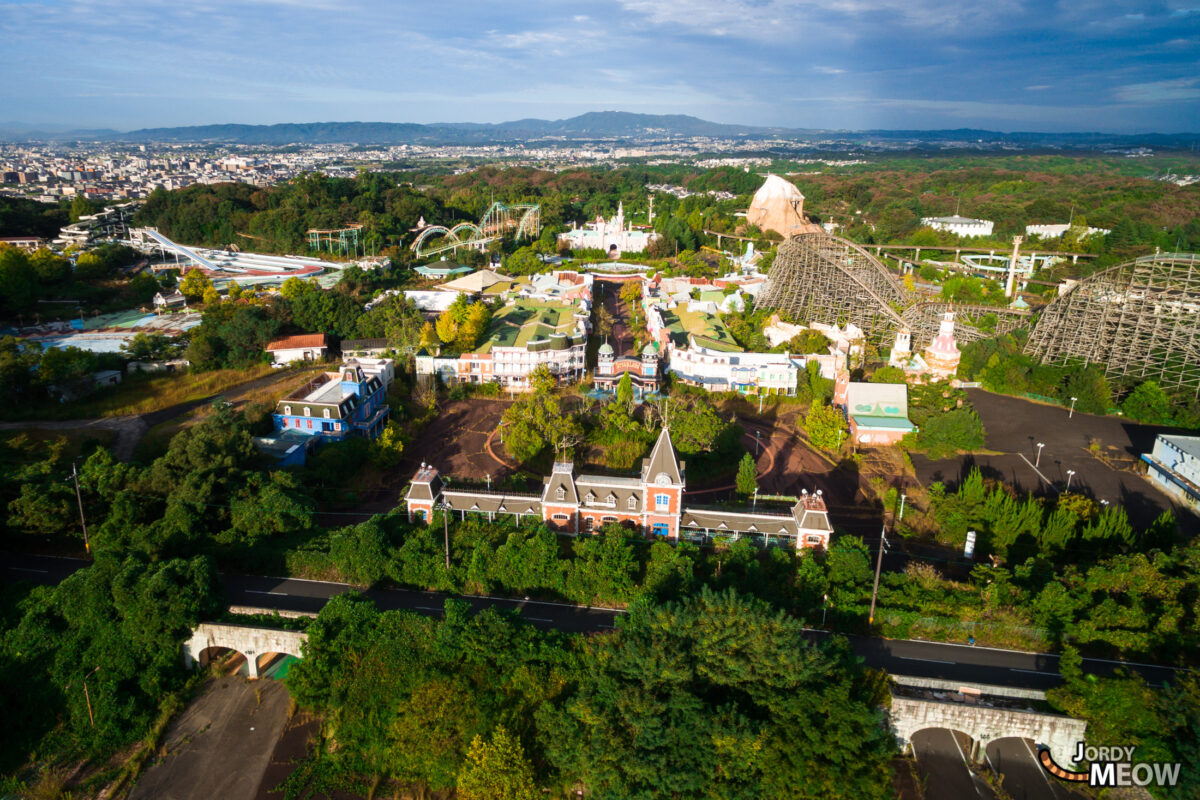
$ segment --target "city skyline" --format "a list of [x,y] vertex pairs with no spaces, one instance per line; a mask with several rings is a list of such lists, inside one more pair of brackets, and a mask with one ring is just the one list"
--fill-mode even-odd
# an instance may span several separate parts
[[366,2],[344,4],[315,0],[268,0],[239,4],[220,1],[180,9],[140,1],[122,4],[74,2],[0,5],[0,32],[9,44],[0,56],[0,101],[8,108],[5,121],[68,128],[136,128],[234,122],[256,124],[321,120],[375,120],[409,122],[498,122],[530,117],[560,119],[602,109],[694,116],[734,124],[851,130],[973,128],[1035,131],[1188,132],[1200,117],[1199,10],[1182,2],[1057,4],[1049,7],[1016,1],[971,8],[940,2],[766,2],[693,0],[668,5],[634,0],[587,4],[532,3],[513,10],[466,2],[439,11]]

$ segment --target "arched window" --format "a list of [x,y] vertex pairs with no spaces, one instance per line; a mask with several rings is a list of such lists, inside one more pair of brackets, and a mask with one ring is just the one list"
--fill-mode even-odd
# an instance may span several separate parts
[[303,412],[305,417],[311,416],[311,412],[310,407],[305,406]]
[[627,505],[629,509],[633,510],[637,508],[637,499],[636,495],[631,495],[628,499]]
[[556,489],[556,499],[561,500],[565,500],[565,489],[561,486]]
[[324,418],[328,419],[331,418],[331,413],[330,409],[324,409]]
[[284,409],[285,414],[287,415],[291,415],[292,413],[292,408],[290,405],[286,405]]

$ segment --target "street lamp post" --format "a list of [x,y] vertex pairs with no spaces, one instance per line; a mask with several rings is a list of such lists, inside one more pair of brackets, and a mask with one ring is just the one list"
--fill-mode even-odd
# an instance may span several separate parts
[[760,431],[756,430],[755,432],[756,446],[756,454],[755,452],[756,458],[760,453]]
[[490,473],[486,473],[485,476],[487,483],[488,490],[490,491]]
[[1066,490],[1069,491],[1071,483],[1071,480],[1076,471],[1073,470],[1067,470],[1068,479],[1066,486]]
[[828,594],[827,593],[823,595],[822,627],[824,627],[826,623],[827,613],[829,602]]
[[1045,447],[1044,443],[1039,442],[1036,444],[1037,450],[1037,454],[1035,462],[1035,469],[1039,468],[1040,462],[1040,457],[1042,453],[1042,449]]
[[897,520],[897,524],[902,520],[906,498],[906,494],[903,493],[901,494],[899,510]]
[[1069,415],[1069,419],[1073,417],[1073,412],[1076,402],[1078,398],[1073,396],[1069,399],[1071,399],[1071,405]]

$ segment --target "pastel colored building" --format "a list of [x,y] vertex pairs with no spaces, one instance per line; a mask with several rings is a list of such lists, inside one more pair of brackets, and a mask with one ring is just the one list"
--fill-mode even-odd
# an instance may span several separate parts
[[595,388],[613,392],[625,374],[629,374],[635,393],[639,397],[645,393],[657,391],[660,386],[659,349],[656,343],[650,343],[644,347],[640,358],[630,355],[616,356],[612,345],[606,342],[598,350],[596,370],[593,377]]
[[1200,511],[1200,436],[1187,436],[1158,434],[1151,453],[1142,455],[1142,459],[1148,466],[1148,477],[1164,491],[1194,509]]
[[651,536],[673,541],[684,540],[707,542],[724,535],[736,538],[748,536],[767,546],[786,546],[798,549],[828,548],[832,529],[821,494],[803,494],[788,513],[687,506],[686,501],[686,464],[678,459],[667,429],[663,430],[636,477],[577,474],[571,461],[556,461],[539,495],[447,488],[436,468],[425,463],[414,476],[406,497],[409,519],[431,521],[435,509],[458,515],[481,514],[489,518],[538,519],[560,533],[571,535],[592,533],[609,524],[622,524]]
[[530,375],[539,366],[545,366],[560,379],[579,379],[584,371],[590,305],[582,299],[572,303],[519,300],[509,303],[494,314],[482,344],[473,351],[454,356],[441,356],[424,352],[417,355],[415,361],[417,375],[438,376],[445,384],[498,382],[507,389],[523,391],[530,388]]
[[834,404],[843,408],[849,425],[851,440],[857,445],[882,446],[896,444],[907,434],[917,430],[907,416],[907,384],[873,383],[850,383],[849,372],[842,370],[835,384]]
[[946,311],[939,325],[939,332],[924,352],[924,361],[928,369],[928,373],[936,378],[949,378],[955,375],[961,359],[961,352],[957,346],[954,335],[954,315],[953,311]]
[[617,256],[624,252],[642,252],[651,241],[659,237],[659,234],[650,231],[634,230],[631,224],[627,226],[623,211],[623,203],[619,203],[617,214],[607,221],[598,216],[594,222],[581,226],[575,226],[569,231],[559,234],[559,242],[573,249],[601,249],[611,256]]
[[324,442],[337,442],[355,436],[373,439],[381,435],[389,416],[384,380],[378,375],[369,375],[360,364],[350,360],[337,372],[326,372],[278,401],[273,418],[276,434],[256,441],[263,450],[275,456],[284,465],[303,464],[308,453]]

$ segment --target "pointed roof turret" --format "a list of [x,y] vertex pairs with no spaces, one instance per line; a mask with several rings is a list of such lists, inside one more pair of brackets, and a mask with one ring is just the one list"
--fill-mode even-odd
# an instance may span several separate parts
[[[665,425],[657,440],[643,471],[643,480],[650,483],[661,483],[665,482],[678,485],[683,483],[683,466],[679,461],[669,435],[669,430]],[[660,479],[665,475],[666,481]]]

